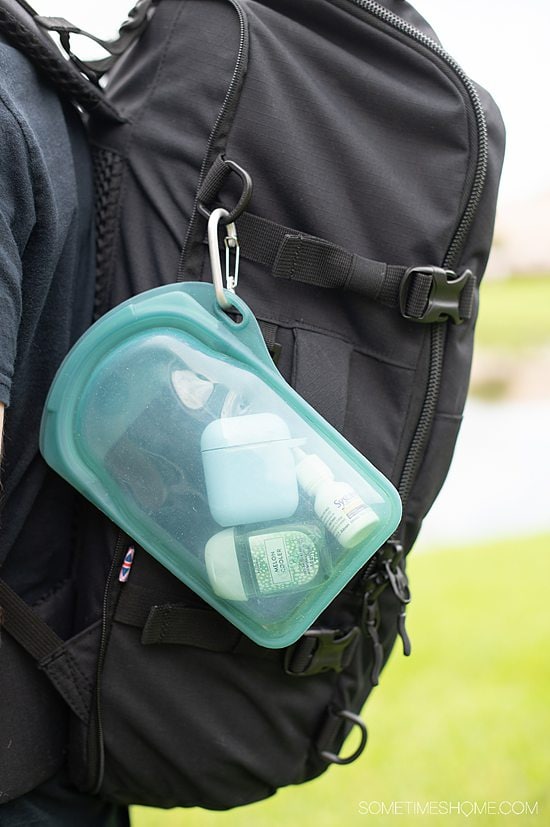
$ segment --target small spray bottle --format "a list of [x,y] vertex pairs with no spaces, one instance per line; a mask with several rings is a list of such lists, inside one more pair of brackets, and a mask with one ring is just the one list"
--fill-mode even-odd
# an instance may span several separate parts
[[314,509],[319,518],[343,548],[354,548],[368,537],[379,521],[378,514],[364,502],[352,486],[345,482],[335,481],[333,473],[321,458],[314,454],[307,455],[300,449],[293,449],[297,460],[296,471],[298,482],[305,492],[314,498]]

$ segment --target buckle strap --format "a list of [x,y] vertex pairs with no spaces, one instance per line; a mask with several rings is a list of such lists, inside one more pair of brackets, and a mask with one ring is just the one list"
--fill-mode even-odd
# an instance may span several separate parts
[[309,630],[292,646],[287,648],[285,654],[284,669],[287,674],[297,677],[305,677],[332,670],[338,673],[344,670],[351,662],[361,633],[359,627],[353,627],[348,632],[343,634],[338,630]]
[[458,276],[454,271],[432,266],[418,266],[407,269],[400,283],[399,296],[400,311],[405,318],[422,323],[441,322],[451,318],[456,325],[471,317],[473,310],[474,289],[476,282],[473,273],[468,269]]
[[[241,255],[270,269],[273,277],[302,283],[326,289],[339,289],[357,293],[388,307],[398,308],[406,319],[422,323],[440,322],[451,319],[456,325],[472,317],[476,279],[469,269],[460,274],[435,266],[420,266],[408,267],[384,263],[355,254],[327,240],[284,226],[245,211],[237,218]],[[214,165],[210,173],[212,186],[207,189],[215,189],[223,173],[222,162]]]

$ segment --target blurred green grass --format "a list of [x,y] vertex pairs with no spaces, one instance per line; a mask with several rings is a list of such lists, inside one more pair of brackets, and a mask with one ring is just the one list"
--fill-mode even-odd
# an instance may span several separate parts
[[[520,801],[538,804],[538,814],[508,817],[507,823],[539,826],[550,823],[550,726],[548,641],[550,637],[550,619],[545,586],[550,580],[550,536],[502,541],[456,550],[412,554],[408,563],[414,597],[407,620],[413,643],[413,657],[403,658],[397,644],[379,685],[362,711],[369,730],[369,745],[359,760],[348,767],[332,766],[324,776],[302,787],[285,788],[270,800],[220,814],[195,809],[164,811],[133,807],[132,827],[271,827],[283,824],[304,827],[335,827],[373,823],[378,827],[398,824],[407,827],[428,822],[454,827],[466,823],[466,816],[455,812],[445,816],[399,815],[361,815],[360,802],[448,802]],[[472,815],[473,823],[487,827],[501,823],[503,815]]]
[[480,309],[476,329],[476,345],[483,347],[511,349],[539,347],[550,343],[550,274],[535,275],[513,275],[505,279],[483,281],[480,290]]

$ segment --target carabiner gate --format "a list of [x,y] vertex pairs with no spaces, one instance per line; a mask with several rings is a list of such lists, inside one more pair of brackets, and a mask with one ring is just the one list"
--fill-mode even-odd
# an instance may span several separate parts
[[[208,243],[212,276],[217,302],[222,309],[227,311],[233,309],[233,305],[226,297],[224,288],[218,238],[218,228],[221,218],[229,214],[227,210],[223,208],[214,209],[208,219]],[[226,236],[224,240],[225,252],[225,274],[227,290],[234,293],[238,282],[238,275],[240,256],[240,250],[236,230],[234,223],[228,223],[226,227]],[[231,253],[234,253],[235,260],[233,273],[231,274],[230,267]]]

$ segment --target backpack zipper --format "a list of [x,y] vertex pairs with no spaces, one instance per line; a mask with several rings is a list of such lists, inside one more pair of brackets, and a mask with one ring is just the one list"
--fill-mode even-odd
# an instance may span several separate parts
[[[488,133],[483,106],[473,83],[460,66],[437,42],[373,0],[347,0],[430,51],[437,58],[445,63],[458,79],[466,92],[474,115],[477,135],[477,158],[470,192],[457,228],[442,262],[442,268],[455,270],[482,198],[488,165]],[[360,581],[364,597],[363,628],[371,639],[373,646],[372,684],[377,685],[383,657],[378,628],[380,617],[378,598],[389,582],[400,604],[400,610],[397,620],[397,631],[403,642],[404,655],[410,654],[411,646],[405,627],[405,613],[410,597],[405,569],[403,547],[396,533],[371,559],[364,568]],[[398,487],[404,511],[429,437],[439,397],[442,374],[447,322],[431,324],[429,366],[425,395],[419,419],[401,472]],[[393,560],[384,562],[384,549],[391,549]]]
[[[347,0],[431,52],[449,68],[458,79],[466,92],[474,114],[478,141],[476,165],[470,193],[459,223],[442,263],[444,269],[455,269],[476,214],[482,195],[487,171],[488,157],[488,137],[484,110],[475,86],[459,64],[434,40],[389,10],[373,0]],[[442,372],[446,330],[446,322],[432,324],[428,378],[424,400],[418,423],[403,468],[398,486],[398,490],[405,509],[429,435],[439,396]]]
[[[213,162],[216,152],[214,145],[219,136],[221,126],[231,119],[233,115],[233,103],[239,92],[246,72],[248,57],[248,24],[242,8],[237,0],[228,0],[235,9],[238,15],[240,28],[238,53],[231,80],[221,107],[208,139],[206,150],[201,167],[191,215],[186,235],[180,256],[177,274],[177,281],[182,281],[187,264],[186,259],[188,248],[197,233],[197,226],[199,191],[206,174]],[[198,240],[202,251],[202,234]]]
[[96,796],[99,792],[103,783],[104,771],[104,738],[102,716],[101,689],[103,672],[108,640],[110,610],[113,602],[113,584],[118,582],[116,576],[120,571],[126,556],[129,543],[129,539],[123,531],[119,530],[117,536],[115,549],[106,581],[103,598],[101,622],[101,633],[97,664],[96,677],[95,714],[95,730],[90,735],[90,763],[95,772],[95,778],[90,792]]

